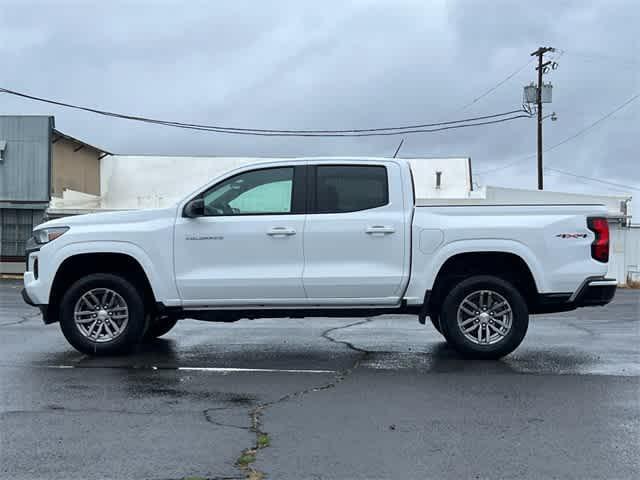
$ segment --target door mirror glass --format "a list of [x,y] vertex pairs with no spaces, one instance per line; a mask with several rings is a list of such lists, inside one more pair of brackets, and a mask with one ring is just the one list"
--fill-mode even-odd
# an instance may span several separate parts
[[183,210],[183,216],[187,218],[196,218],[204,215],[204,202],[202,198],[197,198],[188,202],[185,206]]

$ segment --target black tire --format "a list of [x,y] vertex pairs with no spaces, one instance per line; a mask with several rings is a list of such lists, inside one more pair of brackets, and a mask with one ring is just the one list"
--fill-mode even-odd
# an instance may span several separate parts
[[449,339],[447,337],[447,332],[442,328],[441,323],[440,315],[435,313],[433,313],[430,317],[431,322],[433,326],[442,336],[445,340],[445,341],[449,342]]
[[[486,359],[497,359],[509,354],[517,348],[524,338],[528,328],[528,308],[526,302],[520,293],[509,281],[493,276],[484,275],[470,277],[454,287],[447,296],[442,305],[440,317],[440,325],[448,342],[462,355],[469,358]],[[476,292],[486,290],[496,293],[509,303],[507,304],[511,309],[511,327],[504,336],[493,343],[477,343],[466,337],[458,323],[458,310],[464,299]],[[483,338],[486,342],[487,333],[491,327],[485,324]],[[494,320],[485,316],[484,320],[489,323]]]
[[147,329],[144,335],[144,340],[151,340],[162,336],[171,331],[178,321],[176,318],[172,318],[167,316],[161,316],[159,317],[152,317],[149,322]]
[[442,330],[440,326],[439,319],[439,315],[435,314],[433,314],[429,316],[429,317],[434,328],[441,334],[442,334]]
[[[100,356],[121,354],[128,352],[142,340],[145,328],[145,318],[144,303],[140,294],[134,285],[119,275],[105,273],[95,273],[79,279],[69,287],[62,299],[60,309],[60,323],[63,334],[69,343],[79,351],[86,354]],[[108,289],[118,294],[126,304],[128,316],[127,322],[121,333],[110,341],[99,342],[91,340],[81,333],[80,328],[74,320],[74,311],[76,304],[82,296],[94,289]]]

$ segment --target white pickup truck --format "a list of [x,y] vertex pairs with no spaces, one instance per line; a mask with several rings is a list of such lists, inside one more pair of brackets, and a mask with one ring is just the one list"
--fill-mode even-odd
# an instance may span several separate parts
[[616,281],[605,278],[609,253],[609,233],[605,207],[597,205],[494,205],[485,203],[446,205],[415,199],[410,163],[401,159],[359,158],[305,159],[247,165],[217,178],[169,208],[93,214],[53,220],[38,226],[28,244],[23,296],[26,302],[41,309],[45,324],[59,322],[68,341],[79,351],[94,355],[122,353],[144,340],[166,334],[182,317],[221,322],[256,318],[371,316],[385,314],[413,314],[424,324],[426,317],[454,348],[467,357],[498,358],[511,352],[524,340],[530,315],[607,304],[615,295]]

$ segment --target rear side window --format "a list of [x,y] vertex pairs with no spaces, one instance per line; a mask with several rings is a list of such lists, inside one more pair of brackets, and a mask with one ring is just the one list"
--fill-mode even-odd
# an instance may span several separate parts
[[342,213],[370,209],[388,204],[388,189],[387,172],[385,166],[329,165],[318,165],[316,176],[316,213]]

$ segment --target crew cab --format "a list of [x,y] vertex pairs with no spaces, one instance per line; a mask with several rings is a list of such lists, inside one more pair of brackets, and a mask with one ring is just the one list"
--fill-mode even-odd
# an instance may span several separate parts
[[127,352],[144,340],[165,334],[182,318],[221,321],[259,318],[372,316],[386,314],[411,314],[424,324],[427,317],[444,338],[465,357],[496,358],[509,354],[524,340],[530,315],[608,304],[615,294],[616,280],[606,278],[610,235],[603,205],[527,205],[493,204],[474,199],[449,204],[415,198],[412,171],[407,160],[380,158],[305,158],[246,165],[215,179],[169,208],[91,214],[52,220],[38,226],[28,243],[23,295],[26,302],[41,309],[45,324],[59,322],[66,339],[81,352],[97,355]]

